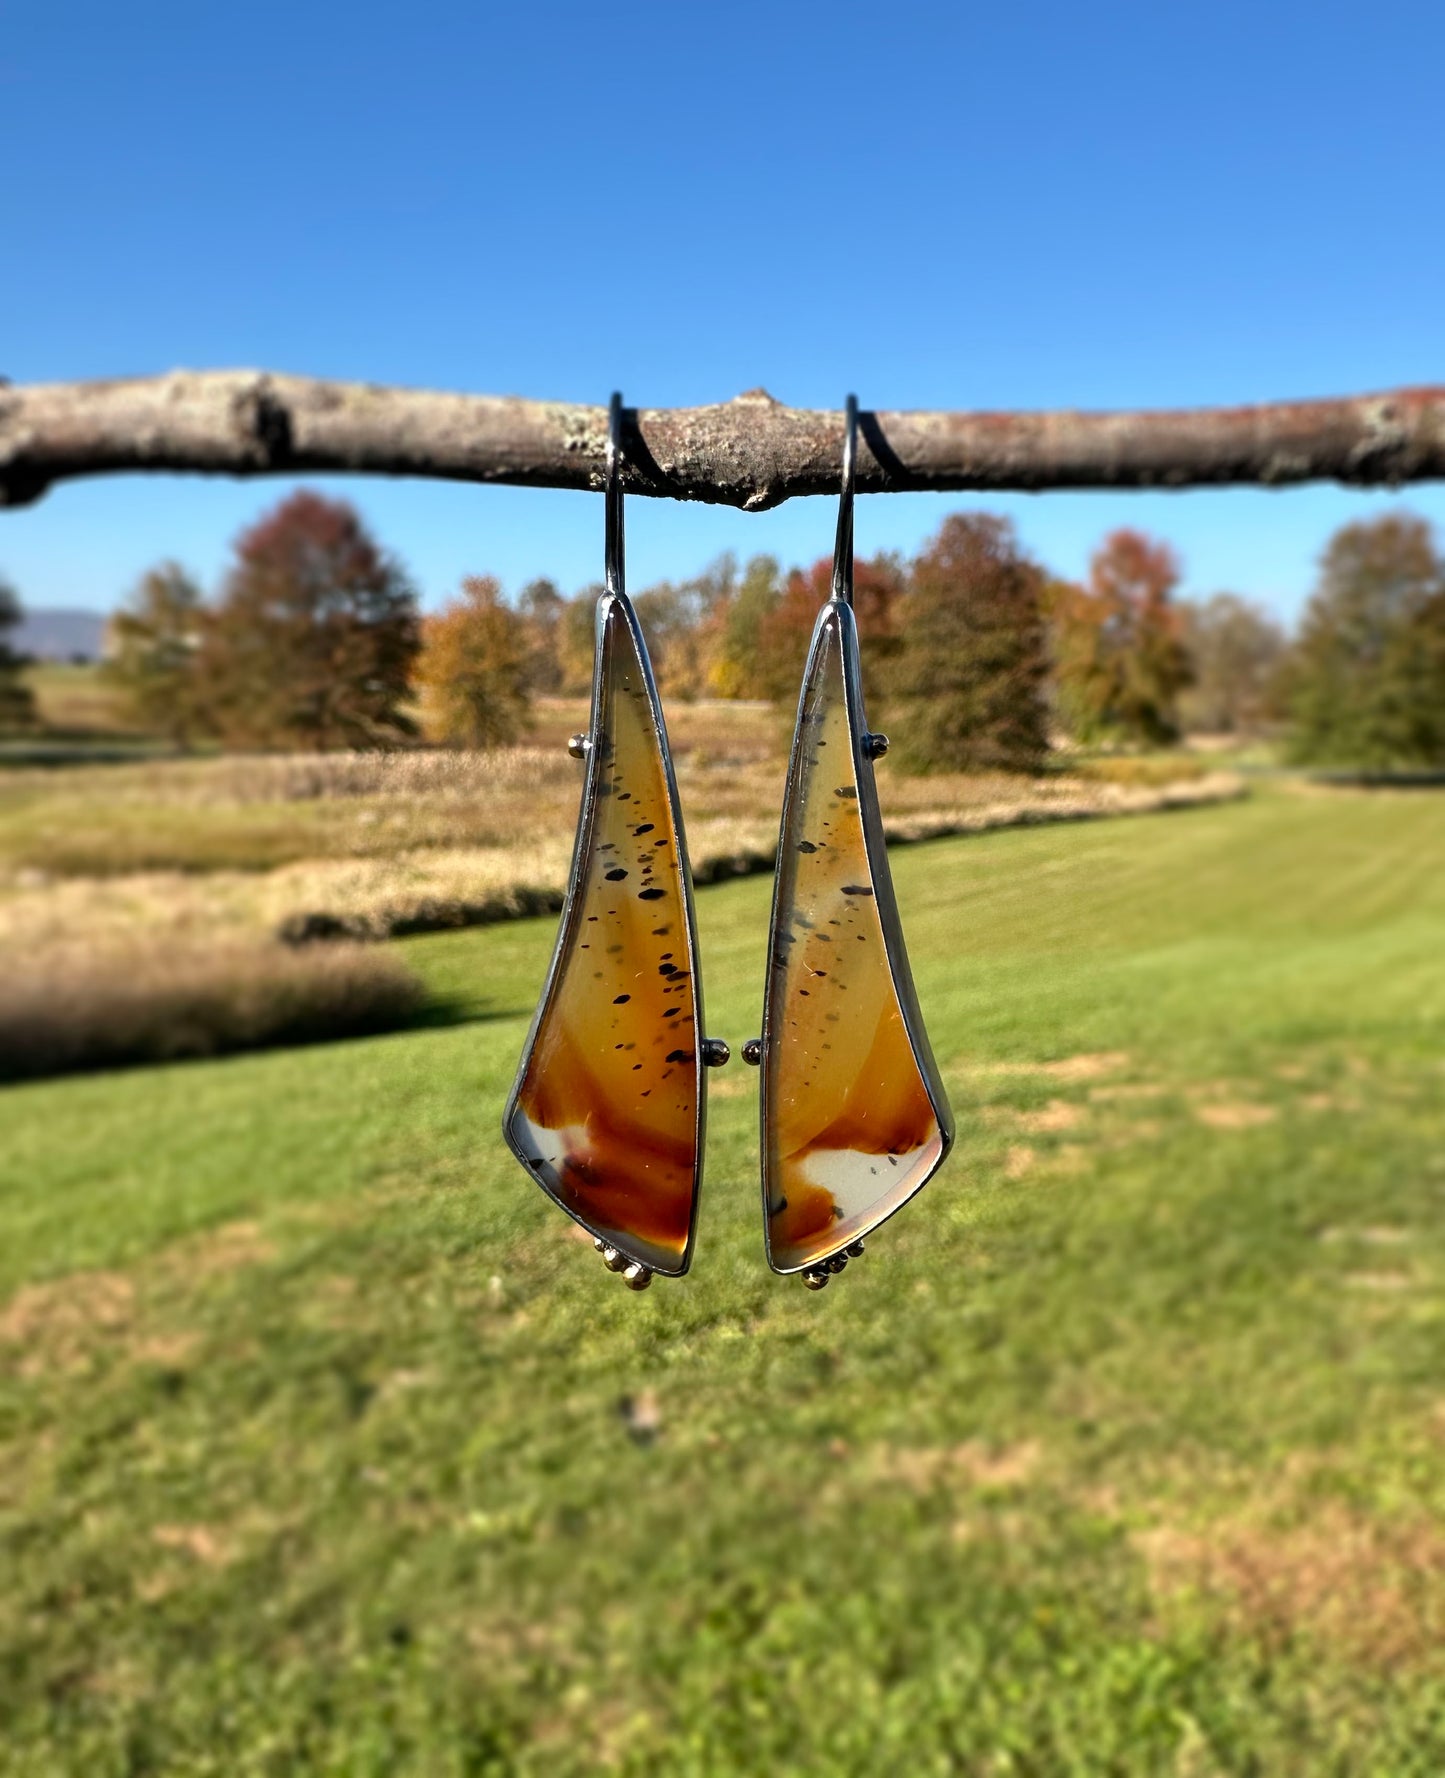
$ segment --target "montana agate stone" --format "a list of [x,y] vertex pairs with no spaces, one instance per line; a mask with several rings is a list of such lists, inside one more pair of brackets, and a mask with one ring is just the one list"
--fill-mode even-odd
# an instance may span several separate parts
[[816,625],[805,675],[780,837],[761,1061],[763,1190],[769,1261],[782,1273],[815,1268],[867,1234],[917,1192],[939,1167],[953,1142],[951,1115],[919,1012],[901,934],[878,810],[873,768],[866,749],[856,627],[852,608],[836,599],[825,606]]
[[703,1140],[702,1011],[682,829],[661,711],[634,611],[624,595],[608,595],[599,604],[593,724],[571,896],[561,924],[550,979],[522,1060],[503,1124],[509,1145],[543,1190],[590,1232],[655,1272],[678,1275],[689,1268],[695,1226]]

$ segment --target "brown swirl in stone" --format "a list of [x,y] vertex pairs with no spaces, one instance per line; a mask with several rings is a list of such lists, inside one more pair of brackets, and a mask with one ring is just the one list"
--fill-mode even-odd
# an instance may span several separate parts
[[[813,1265],[866,1234],[917,1190],[937,1167],[949,1145],[946,1102],[925,1076],[901,1007],[895,974],[906,976],[906,958],[890,958],[876,888],[887,868],[886,857],[869,859],[852,734],[862,709],[850,710],[845,677],[850,670],[852,612],[829,606],[815,633],[795,743],[794,781],[780,847],[764,1058],[764,1178],[770,1259],[782,1271]],[[868,766],[864,796],[876,796]]]
[[541,1013],[507,1120],[508,1141],[540,1183],[585,1226],[656,1271],[681,1271],[693,1223],[699,1168],[698,990],[692,975],[679,833],[674,823],[659,724],[632,629],[620,601],[613,600],[602,618],[601,694],[589,769],[598,773],[591,826],[582,843],[579,889],[559,941],[551,993]]

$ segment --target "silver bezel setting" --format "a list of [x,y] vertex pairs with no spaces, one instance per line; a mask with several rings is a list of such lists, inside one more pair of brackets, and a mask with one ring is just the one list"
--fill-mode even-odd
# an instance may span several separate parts
[[[644,1272],[680,1277],[690,1270],[698,1223],[705,1146],[707,1053],[692,881],[675,775],[661,703],[643,633],[624,586],[624,547],[620,474],[622,409],[619,395],[612,400],[607,490],[606,584],[596,606],[595,651],[589,725],[580,754],[585,762],[585,777],[570,871],[552,957],[503,1114],[503,1139],[531,1178],[559,1208],[601,1245],[611,1247]],[[596,741],[603,696],[604,640],[606,622],[614,615],[628,630],[637,655],[658,740],[669,810],[677,837],[676,858],[681,894],[685,944],[694,1011],[695,1149],[692,1198],[686,1244],[677,1266],[658,1265],[655,1254],[639,1254],[617,1230],[596,1228],[560,1197],[514,1140],[512,1124],[538,1035],[557,993],[563,959],[583,919],[582,872],[595,828],[603,770],[609,765]]]
[[[784,794],[769,932],[769,965],[763,1012],[760,1065],[761,1189],[766,1252],[770,1269],[781,1275],[820,1275],[904,1207],[934,1177],[952,1150],[955,1134],[952,1112],[918,1004],[889,865],[872,758],[881,753],[865,718],[857,626],[853,610],[853,511],[857,400],[848,397],[843,479],[831,596],[816,620],[804,672]],[[769,1210],[768,1116],[774,1049],[772,1040],[773,962],[780,923],[788,914],[782,903],[785,849],[801,794],[806,746],[804,724],[807,693],[816,659],[835,624],[841,660],[845,713],[867,863],[883,935],[886,960],[907,1038],[940,1130],[941,1146],[938,1158],[904,1198],[828,1250],[796,1265],[779,1265],[774,1258]]]

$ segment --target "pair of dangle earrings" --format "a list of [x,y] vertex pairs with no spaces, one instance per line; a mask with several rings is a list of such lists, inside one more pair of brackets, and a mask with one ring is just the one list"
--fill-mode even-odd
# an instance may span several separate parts
[[[590,730],[570,743],[586,770],[573,862],[553,959],[504,1115],[505,1139],[535,1182],[592,1237],[606,1264],[635,1289],[689,1270],[695,1241],[704,1149],[707,1069],[729,1061],[728,1044],[705,1036],[694,910],[681,814],[662,710],[641,629],[624,587],[621,396],[612,396],[606,469],[606,582],[598,603]],[[765,1242],[770,1267],[818,1289],[862,1252],[862,1241],[935,1174],[953,1142],[952,1118],[916,1000],[889,870],[872,763],[888,744],[865,725],[853,595],[853,517],[857,406],[849,396],[831,597],[821,609],[808,652],[786,784],[776,868],[762,1034],[743,1046],[743,1059],[761,1068],[761,1155]]]

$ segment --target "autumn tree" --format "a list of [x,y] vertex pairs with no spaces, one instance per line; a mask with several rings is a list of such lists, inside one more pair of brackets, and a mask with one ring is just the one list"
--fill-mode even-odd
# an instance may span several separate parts
[[951,515],[913,564],[907,593],[901,603],[902,647],[888,677],[898,714],[890,723],[901,764],[918,771],[1034,770],[1042,765],[1049,748],[1046,685],[1049,667],[1047,630],[1042,605],[1044,572],[1020,550],[1010,521],[987,513]]
[[[808,569],[790,569],[781,591],[760,622],[757,688],[751,695],[767,697],[788,710],[796,703],[810,640],[821,608],[831,596],[833,559],[823,556]],[[884,665],[897,653],[899,612],[907,577],[900,557],[882,552],[871,558],[857,558],[854,569],[854,608],[860,636],[865,693],[876,698],[881,696]]]
[[142,726],[184,746],[205,730],[206,722],[197,689],[197,665],[205,613],[201,590],[192,577],[176,562],[168,560],[147,572],[108,624],[107,656],[103,671]]
[[196,680],[208,721],[228,743],[245,746],[319,748],[387,746],[415,731],[404,707],[419,639],[415,595],[402,566],[380,548],[351,504],[302,490],[288,497],[241,536],[218,604],[203,628]]
[[476,576],[463,580],[461,594],[440,613],[425,620],[415,679],[426,697],[429,726],[441,741],[474,748],[492,748],[514,743],[529,725],[531,690],[535,668],[534,647],[526,616],[505,604],[495,578]]
[[714,648],[724,614],[732,602],[737,588],[737,563],[731,552],[725,552],[700,574],[679,583],[660,582],[634,595],[633,603],[645,635],[657,683],[666,695],[691,700],[705,693],[709,685],[710,651]]
[[781,578],[778,560],[765,554],[749,559],[736,590],[718,613],[717,635],[708,662],[708,684],[717,695],[730,699],[756,698],[762,695],[761,686],[766,675],[764,637],[765,624],[780,598]]
[[552,695],[561,689],[563,680],[562,629],[567,603],[554,583],[548,578],[538,578],[528,583],[519,595],[517,607],[525,629],[531,660],[529,683],[531,691]]
[[689,699],[697,695],[698,685],[697,614],[682,587],[667,581],[653,584],[634,595],[632,602],[645,637],[655,680],[660,690],[668,696]]
[[1196,732],[1238,734],[1258,733],[1283,716],[1282,674],[1289,643],[1283,628],[1258,606],[1231,593],[1220,593],[1201,603],[1180,603],[1184,643],[1193,671],[1193,682],[1180,696],[1179,709],[1183,727]]
[[1179,732],[1178,695],[1192,681],[1193,671],[1185,641],[1183,619],[1171,596],[1180,578],[1179,562],[1168,545],[1126,528],[1111,533],[1092,559],[1087,586],[1053,583],[1050,601],[1060,713],[1071,730],[1082,740],[1116,737],[1155,745],[1177,740]]
[[25,659],[14,649],[12,638],[24,615],[17,592],[9,582],[0,577],[0,732],[23,730],[31,726],[36,718],[33,694],[23,677]]
[[573,697],[587,695],[591,690],[596,644],[596,607],[602,588],[594,583],[567,599],[559,616],[556,641],[559,676],[558,691],[563,695]]
[[1445,570],[1426,521],[1407,513],[1346,525],[1333,535],[1323,555],[1318,582],[1305,614],[1290,672],[1298,756],[1312,762],[1382,767],[1445,764]]

